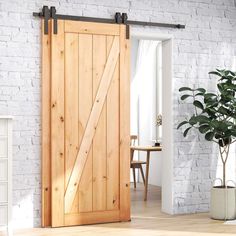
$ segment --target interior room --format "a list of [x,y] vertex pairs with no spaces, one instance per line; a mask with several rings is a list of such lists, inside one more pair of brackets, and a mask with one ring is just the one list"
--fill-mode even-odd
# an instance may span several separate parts
[[[131,130],[131,145],[147,147],[148,148],[154,146],[161,147],[162,130],[161,126],[162,122],[162,41],[137,38],[133,37],[131,41],[131,93],[130,97],[131,103],[131,116],[130,120]],[[161,152],[158,148],[156,152],[150,152],[150,163],[147,163],[147,154],[145,150],[141,151],[135,150],[133,154],[133,161],[134,168],[131,168],[131,181],[134,185],[131,185],[131,196],[145,189],[146,164],[149,164],[148,186],[160,193],[162,184],[161,177],[162,175]],[[141,168],[135,168],[135,163],[137,167],[137,163],[141,163]],[[153,198],[151,191],[148,195],[148,199]],[[155,200],[160,200],[162,196],[160,196]],[[135,191],[132,191],[132,187],[134,187]]]
[[235,157],[236,129],[236,0],[122,0],[118,1],[104,0],[38,0],[8,1],[0,0],[0,215],[0,236],[58,236],[123,235],[203,236],[236,235],[236,161]]

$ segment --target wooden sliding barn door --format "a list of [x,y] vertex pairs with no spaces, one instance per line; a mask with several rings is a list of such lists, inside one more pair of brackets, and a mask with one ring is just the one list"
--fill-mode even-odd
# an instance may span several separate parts
[[42,202],[43,206],[42,217],[44,226],[50,225],[54,227],[61,226],[77,225],[130,220],[129,171],[129,110],[130,88],[129,69],[130,65],[129,50],[129,42],[126,38],[126,30],[124,25],[73,21],[63,20],[58,20],[58,33],[53,35],[53,27],[49,27],[50,31],[49,35],[43,35],[43,120],[42,132],[43,142],[43,187]]

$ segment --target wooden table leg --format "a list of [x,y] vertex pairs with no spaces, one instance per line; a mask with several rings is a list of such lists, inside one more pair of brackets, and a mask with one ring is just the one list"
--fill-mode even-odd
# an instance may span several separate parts
[[146,174],[145,181],[145,190],[144,201],[147,201],[147,197],[148,187],[148,182],[149,170],[150,156],[150,151],[147,151],[147,158],[146,171],[145,176]]
[[130,149],[130,169],[131,167],[133,171],[133,177],[134,185],[134,189],[136,189],[136,185],[135,174],[135,170],[136,169],[132,168],[131,163],[131,162],[133,159],[134,154],[134,150],[132,149]]
[[134,150],[132,149],[130,149],[130,163],[133,159],[134,153]]

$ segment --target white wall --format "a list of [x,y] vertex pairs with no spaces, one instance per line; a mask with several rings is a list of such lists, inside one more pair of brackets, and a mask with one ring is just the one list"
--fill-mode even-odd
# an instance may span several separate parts
[[[217,67],[224,68],[230,68],[236,55],[236,9],[234,0],[142,0],[122,0],[118,1],[110,0],[50,0],[24,0],[20,1],[14,0],[0,0],[0,115],[10,114],[15,116],[14,124],[13,151],[13,184],[14,224],[20,226],[39,226],[41,213],[40,179],[41,131],[40,111],[41,107],[40,98],[41,89],[40,70],[40,20],[33,18],[32,12],[37,11],[44,5],[55,5],[58,13],[76,15],[111,18],[116,11],[128,13],[129,19],[163,22],[169,22],[186,24],[185,30],[158,28],[149,28],[155,32],[173,34],[173,99],[174,108],[173,112],[174,128],[178,123],[191,108],[190,106],[182,106],[179,97],[178,88],[184,85],[204,86],[210,89],[214,88],[215,80],[208,77],[207,72]],[[185,213],[207,211],[209,207],[209,197],[212,180],[216,175],[218,152],[217,147],[206,141],[195,132],[191,132],[189,137],[184,139],[181,132],[174,129],[174,153],[173,166],[169,167],[174,176],[173,183],[173,203],[172,207],[174,213]]]

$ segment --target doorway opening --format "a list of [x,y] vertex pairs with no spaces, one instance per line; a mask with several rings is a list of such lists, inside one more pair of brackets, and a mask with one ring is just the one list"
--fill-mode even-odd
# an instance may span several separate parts
[[[143,177],[140,168],[135,168],[135,172],[131,171],[130,179],[131,181],[131,208],[132,216],[138,215],[139,211],[143,211],[142,207],[147,207],[152,211],[148,211],[153,216],[151,212],[159,209],[164,212],[169,214],[173,214],[173,197],[172,193],[173,171],[173,157],[173,139],[172,92],[172,45],[173,41],[172,36],[149,32],[145,30],[141,32],[134,28],[131,32],[131,99],[131,114],[130,119],[131,135],[137,135],[137,140],[134,145],[141,147],[161,146],[162,151],[150,151],[150,163],[146,163],[147,159],[147,152],[143,150],[141,151],[134,150],[133,160],[142,163],[145,178],[148,164],[149,164],[149,172],[147,190],[147,197],[145,202],[145,190]],[[135,173],[137,185],[136,188],[134,186],[134,175]]]

